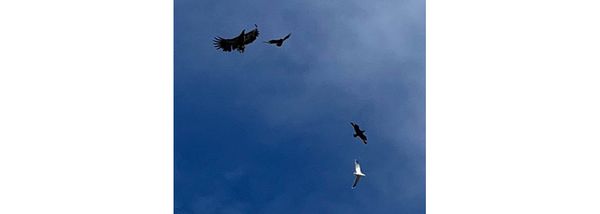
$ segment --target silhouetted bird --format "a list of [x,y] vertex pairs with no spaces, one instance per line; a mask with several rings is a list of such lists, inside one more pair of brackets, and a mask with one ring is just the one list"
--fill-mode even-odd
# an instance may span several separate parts
[[274,44],[279,47],[282,46],[283,42],[288,39],[291,35],[291,33],[289,34],[283,38],[280,39],[270,40],[268,42],[264,42],[270,44]]
[[218,48],[217,49],[217,50],[221,49],[226,52],[230,52],[233,50],[237,50],[241,53],[243,53],[245,49],[245,45],[249,44],[256,40],[259,34],[256,23],[255,25],[255,29],[247,33],[246,34],[244,29],[237,37],[230,39],[225,39],[221,37],[216,37],[213,41],[214,47]]
[[355,133],[353,136],[355,137],[359,137],[365,145],[366,143],[367,145],[367,138],[365,134],[364,135],[365,131],[360,129],[358,125],[353,122],[351,122],[352,127],[353,126]]

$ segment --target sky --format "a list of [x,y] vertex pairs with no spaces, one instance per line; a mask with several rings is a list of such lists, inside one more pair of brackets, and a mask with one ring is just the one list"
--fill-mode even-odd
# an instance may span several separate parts
[[[242,213],[425,213],[425,2],[416,0],[360,1],[356,0],[220,1],[175,0],[174,59],[175,66],[174,115],[174,207],[177,214],[206,213],[236,214]],[[211,40],[217,36],[233,38],[244,29],[251,30],[258,24],[260,34],[257,41],[246,46],[245,53],[216,51]],[[366,146],[354,137],[350,121],[355,121],[365,130],[369,140]],[[359,159],[365,177],[352,190],[354,159]],[[261,42],[282,37],[289,33],[293,35],[279,48]]]

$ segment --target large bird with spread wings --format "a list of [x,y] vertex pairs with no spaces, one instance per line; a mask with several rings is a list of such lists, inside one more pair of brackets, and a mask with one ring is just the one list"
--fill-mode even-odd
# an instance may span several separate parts
[[290,33],[283,38],[279,39],[268,40],[270,41],[264,42],[270,44],[274,44],[279,47],[282,46],[283,42],[288,39],[291,35],[291,33]]
[[241,53],[243,53],[245,49],[245,45],[249,44],[256,40],[259,34],[256,23],[255,25],[255,29],[246,33],[244,29],[237,37],[229,39],[227,39],[220,37],[216,37],[213,41],[214,47],[216,47],[218,51],[220,49],[226,52],[230,52],[233,50],[237,50]]
[[352,188],[353,189],[355,189],[356,188],[357,184],[361,178],[362,177],[367,176],[361,172],[361,169],[358,161],[356,159],[355,161],[355,169],[353,175],[354,173],[355,179],[353,183]]
[[365,131],[360,129],[359,125],[354,123],[355,122],[350,122],[355,132],[353,136],[355,137],[359,137],[364,144],[367,144],[367,138],[365,134],[364,135]]

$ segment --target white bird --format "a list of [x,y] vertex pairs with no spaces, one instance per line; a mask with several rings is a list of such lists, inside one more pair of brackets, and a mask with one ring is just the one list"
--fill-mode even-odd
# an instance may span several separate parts
[[355,170],[353,174],[355,175],[355,179],[353,185],[352,184],[352,189],[356,188],[357,184],[361,177],[367,176],[361,172],[360,166],[357,160],[355,160]]

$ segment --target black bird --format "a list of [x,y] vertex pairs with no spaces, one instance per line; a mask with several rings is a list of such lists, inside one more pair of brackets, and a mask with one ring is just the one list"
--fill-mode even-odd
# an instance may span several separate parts
[[282,46],[283,42],[288,39],[291,35],[291,33],[288,34],[288,35],[283,38],[280,39],[270,40],[268,42],[264,42],[270,44],[274,44],[279,47]]
[[221,49],[226,52],[230,52],[233,50],[237,50],[241,53],[243,53],[245,49],[245,45],[249,44],[256,40],[259,34],[256,23],[255,25],[255,29],[247,33],[246,34],[244,29],[237,37],[231,39],[227,39],[220,37],[216,37],[213,41],[214,47],[218,48],[217,49],[217,50]]
[[355,122],[350,122],[353,127],[355,132],[353,136],[355,137],[359,137],[364,144],[367,144],[367,138],[365,134],[364,135],[365,131],[360,129],[358,124],[353,123]]

